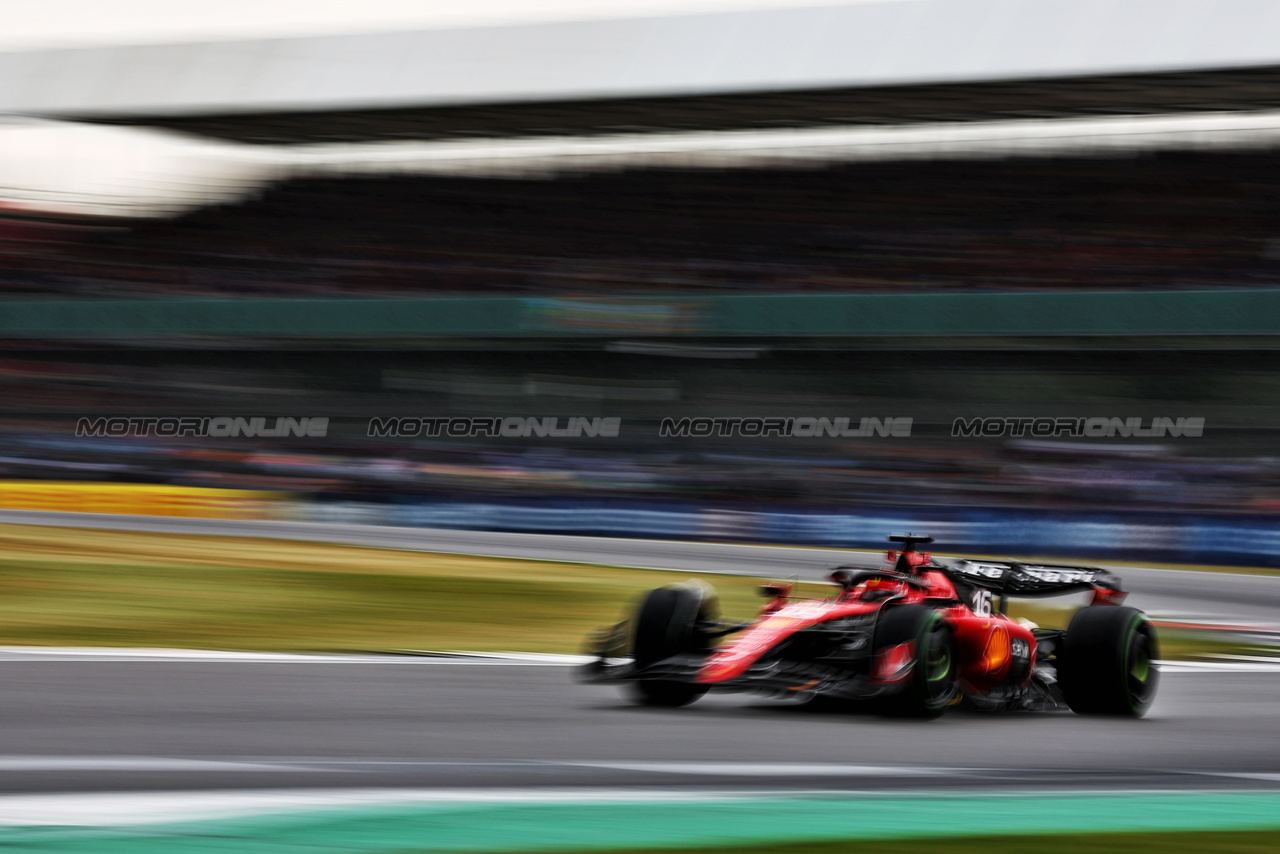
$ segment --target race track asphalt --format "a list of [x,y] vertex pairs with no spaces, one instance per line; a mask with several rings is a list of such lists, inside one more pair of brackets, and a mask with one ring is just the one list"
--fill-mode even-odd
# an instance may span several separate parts
[[[888,790],[899,788],[1152,788],[1275,787],[1280,780],[1280,668],[1263,665],[1231,672],[1175,667],[1166,670],[1155,706],[1142,721],[1084,718],[1065,713],[986,714],[956,711],[930,723],[812,712],[791,704],[744,695],[709,696],[686,710],[659,710],[634,707],[615,687],[578,684],[567,666],[394,656],[304,661],[120,660],[16,654],[0,657],[0,793],[300,787],[645,787]],[[778,573],[780,565],[810,578],[835,562],[875,561],[875,555],[821,550],[365,527],[100,517],[4,511],[0,522],[321,540],[387,547],[717,572]],[[1280,579],[1263,576],[1126,569],[1134,604],[1155,610],[1277,622]]]
[[1276,738],[1280,672],[1165,671],[1157,703],[1144,720],[1084,718],[1067,713],[985,713],[954,711],[935,721],[903,721],[863,715],[811,712],[796,704],[745,695],[712,695],[683,710],[638,708],[614,687],[578,684],[567,666],[479,663],[408,657],[356,662],[80,661],[15,657],[0,664],[0,793],[300,787],[681,787],[890,789],[955,787],[1180,788],[1270,785],[1280,781],[1280,739]]

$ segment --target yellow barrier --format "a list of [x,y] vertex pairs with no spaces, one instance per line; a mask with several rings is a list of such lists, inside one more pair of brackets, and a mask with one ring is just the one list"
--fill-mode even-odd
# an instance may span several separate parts
[[141,484],[43,482],[38,481],[0,481],[0,508],[9,509],[231,519],[270,519],[283,517],[285,494],[265,491]]

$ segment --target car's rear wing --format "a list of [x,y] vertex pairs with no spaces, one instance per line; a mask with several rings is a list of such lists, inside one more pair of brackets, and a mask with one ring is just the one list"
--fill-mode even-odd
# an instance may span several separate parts
[[1119,577],[1107,570],[1095,567],[989,560],[934,558],[933,564],[954,578],[1003,596],[1030,597],[1044,597],[1091,591],[1095,594],[1095,602],[1117,603],[1125,596]]

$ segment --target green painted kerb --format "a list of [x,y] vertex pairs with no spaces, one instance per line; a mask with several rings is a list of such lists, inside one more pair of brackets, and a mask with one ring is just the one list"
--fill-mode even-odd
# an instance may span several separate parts
[[0,338],[85,340],[262,338],[308,340],[381,340],[447,338],[786,337],[1093,336],[1280,335],[1280,288],[1185,291],[1153,290],[1122,292],[1001,293],[791,294],[625,297],[582,297],[245,298],[231,299],[171,298],[0,300]]
[[431,804],[385,808],[331,809],[256,818],[145,826],[124,829],[0,828],[0,849],[8,852],[94,852],[98,854],[138,854],[228,852],[259,854],[354,852],[568,852],[588,849],[763,845],[785,841],[930,838],[986,835],[1223,830],[1264,830],[1280,828],[1280,792],[1184,792],[1123,794],[866,797],[783,797],[714,801],[573,803],[569,802]]

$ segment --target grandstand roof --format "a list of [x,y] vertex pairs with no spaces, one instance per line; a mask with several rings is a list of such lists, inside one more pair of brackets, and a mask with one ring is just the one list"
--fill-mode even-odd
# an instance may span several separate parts
[[469,27],[448,26],[388,32],[60,48],[16,48],[0,53],[0,112],[56,116],[188,115],[300,110],[314,111],[825,89],[1280,66],[1280,6],[1267,0],[875,0],[807,8],[770,8],[623,19],[567,20]]
[[1234,112],[976,122],[921,123],[875,127],[853,126],[456,140],[416,140],[295,145],[255,145],[196,137],[164,130],[39,120],[0,122],[0,211],[78,216],[166,217],[201,206],[240,199],[271,183],[301,177],[349,177],[375,175],[439,175],[522,178],[643,168],[709,169],[732,168],[807,168],[858,161],[1109,155],[1182,150],[1273,150],[1280,146],[1280,111]]
[[436,175],[523,178],[641,168],[710,169],[733,168],[809,168],[838,163],[887,160],[1119,155],[1155,151],[1218,150],[1273,150],[1280,146],[1280,110],[978,122],[915,123],[886,126],[846,126],[568,136],[354,142],[302,145],[256,145],[197,137],[159,129],[38,120],[0,121],[0,212],[74,216],[168,217],[201,206],[240,199],[271,183],[301,177],[348,177],[378,175]]
[[391,108],[183,115],[98,117],[95,122],[162,127],[208,137],[259,143],[353,142],[383,140],[557,136],[707,130],[770,129],[813,126],[862,126],[925,123],[1271,110],[1280,109],[1280,65],[1246,68],[969,83],[948,83],[719,94]]

